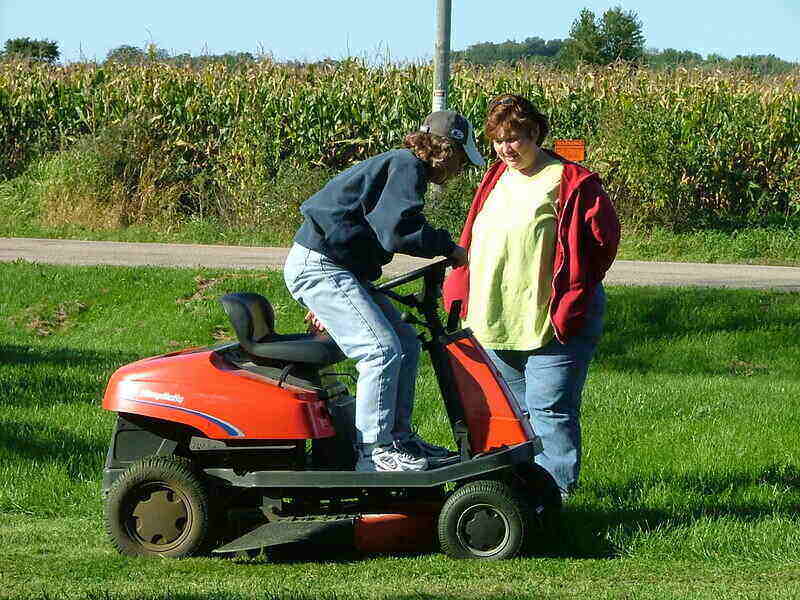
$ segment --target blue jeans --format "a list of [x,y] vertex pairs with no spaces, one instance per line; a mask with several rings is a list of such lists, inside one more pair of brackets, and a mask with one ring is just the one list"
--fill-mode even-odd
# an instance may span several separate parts
[[315,314],[345,355],[354,360],[359,374],[356,391],[356,416],[357,444],[389,445],[396,439],[401,439],[410,432],[420,345],[415,328],[400,319],[400,314],[385,295],[375,291],[369,283],[358,279],[355,275],[319,253],[294,243],[284,264],[284,279],[291,295]]
[[581,434],[580,419],[581,397],[589,366],[602,331],[606,300],[604,291],[601,284],[590,305],[586,324],[580,333],[563,344],[554,339],[540,349],[529,351],[499,350],[486,349],[489,355],[508,384],[522,408],[528,412],[534,431],[542,440],[544,451],[535,457],[535,462],[548,471],[554,478],[563,494],[571,492],[578,482],[581,460]]

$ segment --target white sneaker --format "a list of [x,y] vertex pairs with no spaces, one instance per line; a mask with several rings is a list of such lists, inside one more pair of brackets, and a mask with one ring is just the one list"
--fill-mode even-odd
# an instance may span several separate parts
[[423,457],[416,457],[404,451],[393,446],[378,446],[361,454],[356,466],[356,471],[369,472],[391,472],[414,471],[422,471],[427,469],[428,465],[427,459]]
[[415,457],[422,457],[430,459],[444,459],[455,455],[456,453],[447,448],[429,443],[422,438],[415,432],[411,432],[407,437],[397,443],[403,450]]

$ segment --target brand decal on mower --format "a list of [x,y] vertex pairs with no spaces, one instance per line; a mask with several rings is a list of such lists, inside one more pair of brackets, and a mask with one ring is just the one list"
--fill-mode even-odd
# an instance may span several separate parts
[[172,402],[183,403],[184,400],[183,396],[176,394],[172,394],[164,392],[157,392],[150,390],[146,389],[139,392],[140,396],[156,400],[160,400]]
[[227,422],[202,412],[195,410],[168,404],[139,399],[134,400],[138,403],[159,407],[195,415],[202,417],[220,427],[229,435],[239,437],[244,437],[244,432],[235,426]]

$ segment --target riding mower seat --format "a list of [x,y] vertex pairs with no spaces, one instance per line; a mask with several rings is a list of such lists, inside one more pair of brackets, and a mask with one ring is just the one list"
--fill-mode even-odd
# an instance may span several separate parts
[[325,333],[288,334],[282,335],[276,333],[274,329],[274,310],[266,298],[254,293],[230,293],[219,299],[230,320],[242,348],[251,355],[260,358],[324,367],[342,361],[345,357],[334,341]]

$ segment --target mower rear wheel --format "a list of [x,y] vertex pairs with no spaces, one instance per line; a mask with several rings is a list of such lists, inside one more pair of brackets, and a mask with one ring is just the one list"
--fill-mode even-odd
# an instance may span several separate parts
[[451,558],[476,558],[492,560],[500,560],[515,556],[522,547],[527,529],[526,506],[523,500],[505,483],[492,480],[484,480],[468,483],[456,490],[445,502],[440,513],[438,529],[441,548]]
[[143,556],[185,557],[199,552],[203,547],[209,532],[209,499],[206,487],[192,467],[191,461],[177,457],[153,457],[142,459],[127,469],[112,486],[107,496],[105,506],[106,528],[113,543],[122,554],[133,556]]

